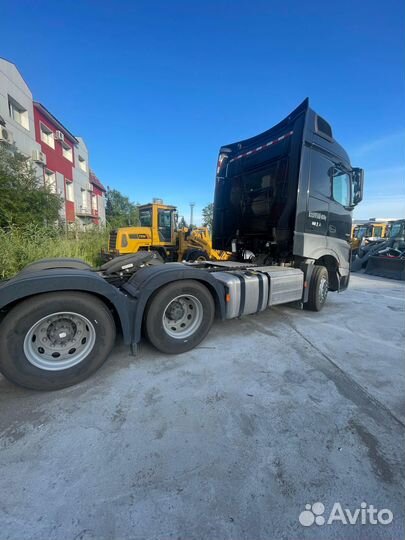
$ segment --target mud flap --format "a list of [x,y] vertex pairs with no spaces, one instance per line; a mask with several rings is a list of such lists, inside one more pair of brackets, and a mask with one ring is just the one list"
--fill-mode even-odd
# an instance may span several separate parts
[[405,281],[405,259],[397,257],[371,256],[368,261],[365,273],[367,274],[374,275],[391,279],[395,279]]

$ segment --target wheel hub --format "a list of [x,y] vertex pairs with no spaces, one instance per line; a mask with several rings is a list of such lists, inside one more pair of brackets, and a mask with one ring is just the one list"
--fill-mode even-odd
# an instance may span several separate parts
[[94,346],[96,338],[96,333],[93,325],[87,318],[80,314],[69,312],[64,313],[53,313],[41,319],[29,329],[24,340],[24,352],[28,361],[37,368],[49,371],[57,371],[70,368],[84,360],[90,353]]
[[77,326],[72,320],[65,318],[50,324],[47,330],[46,334],[50,342],[54,345],[58,345],[65,346],[67,343],[72,342],[77,332]]
[[167,306],[163,313],[162,322],[164,331],[171,337],[178,339],[183,339],[188,338],[194,334],[201,324],[203,317],[203,308],[199,299],[194,296],[183,294],[172,300]]
[[185,310],[183,305],[181,301],[176,301],[172,302],[167,310],[167,315],[168,319],[173,321],[177,321],[183,317],[185,313]]
[[323,278],[320,280],[319,293],[320,300],[323,304],[325,302],[328,292],[328,283],[327,279]]

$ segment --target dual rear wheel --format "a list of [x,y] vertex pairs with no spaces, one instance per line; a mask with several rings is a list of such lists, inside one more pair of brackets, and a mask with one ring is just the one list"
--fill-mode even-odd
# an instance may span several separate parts
[[85,379],[98,369],[106,360],[114,344],[116,332],[114,320],[106,304],[92,294],[69,291],[42,294],[25,300],[11,309],[2,322],[0,328],[0,371],[6,378],[19,385],[36,390],[55,390],[75,384]]
[[167,285],[156,293],[149,302],[146,313],[145,322],[145,328],[148,339],[159,350],[166,353],[173,354],[185,352],[193,348],[201,342],[207,334],[213,323],[215,312],[215,305],[212,296],[207,287],[194,280],[186,280],[179,282],[175,282]]

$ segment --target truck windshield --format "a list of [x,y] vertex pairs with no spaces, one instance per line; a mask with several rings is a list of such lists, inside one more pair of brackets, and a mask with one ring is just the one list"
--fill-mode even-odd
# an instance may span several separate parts
[[152,227],[152,208],[145,208],[147,209],[142,209],[140,212],[140,223],[142,227]]

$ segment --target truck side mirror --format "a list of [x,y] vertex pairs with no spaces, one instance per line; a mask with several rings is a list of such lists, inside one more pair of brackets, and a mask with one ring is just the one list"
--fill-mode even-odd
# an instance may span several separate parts
[[364,175],[364,170],[360,168],[352,168],[352,205],[355,206],[362,201],[363,197]]

